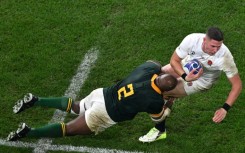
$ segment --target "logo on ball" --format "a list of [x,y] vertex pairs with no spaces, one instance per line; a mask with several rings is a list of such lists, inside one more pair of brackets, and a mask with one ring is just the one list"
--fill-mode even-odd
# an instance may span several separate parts
[[190,61],[184,65],[184,69],[186,72],[187,73],[191,72],[193,69],[197,69],[194,71],[194,74],[197,74],[202,67],[201,63],[196,59],[194,59]]

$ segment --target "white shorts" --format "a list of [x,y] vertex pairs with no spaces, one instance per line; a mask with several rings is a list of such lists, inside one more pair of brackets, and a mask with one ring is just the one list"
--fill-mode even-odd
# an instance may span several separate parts
[[[94,90],[86,97],[80,101],[80,108],[84,108],[85,106],[85,119],[88,126],[92,132],[95,132],[95,134],[99,134],[98,133],[103,131],[107,128],[117,123],[113,121],[108,114],[106,110],[104,97],[103,92],[103,88],[99,88],[99,89]],[[81,116],[83,112],[81,112]]]
[[197,80],[191,82],[187,82],[185,81],[181,78],[184,85],[184,88],[187,95],[190,95],[195,93],[207,91],[208,90],[212,87],[213,83],[205,81],[204,79],[200,78]]

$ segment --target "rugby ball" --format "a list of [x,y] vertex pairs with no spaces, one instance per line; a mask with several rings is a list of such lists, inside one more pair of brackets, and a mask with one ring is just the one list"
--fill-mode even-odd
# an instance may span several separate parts
[[187,74],[190,73],[193,69],[197,69],[194,71],[194,74],[197,74],[202,67],[202,65],[197,59],[193,59],[189,61],[184,65],[184,70]]

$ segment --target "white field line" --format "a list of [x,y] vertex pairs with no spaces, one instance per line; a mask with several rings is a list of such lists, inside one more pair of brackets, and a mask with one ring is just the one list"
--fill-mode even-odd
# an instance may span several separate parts
[[[94,148],[82,146],[61,145],[52,145],[52,139],[41,139],[36,143],[31,143],[18,141],[14,142],[10,142],[3,139],[0,139],[0,145],[10,146],[11,147],[30,148],[34,148],[33,152],[36,153],[44,153],[47,151],[65,151],[69,152],[70,151],[82,152],[95,153],[93,152],[102,153],[140,153],[142,152],[134,151],[132,152],[128,151],[112,149],[98,148]],[[95,62],[97,58],[98,54],[98,50],[95,48],[91,48],[85,56],[78,69],[76,74],[71,81],[71,83],[68,89],[66,90],[65,95],[70,97],[76,100],[76,96],[82,86],[84,82],[87,78],[90,71],[91,67]],[[51,123],[56,122],[63,121],[66,115],[67,114],[59,110],[56,110],[50,122]]]
[[[51,151],[65,151],[69,152],[73,151],[74,152],[78,152],[99,153],[144,153],[142,152],[132,152],[121,150],[112,149],[98,148],[92,148],[83,146],[79,146],[63,145],[58,145],[44,144],[46,145],[42,145],[43,149]],[[17,141],[19,142],[11,142],[1,139],[0,140],[0,145],[10,146],[11,147],[28,148],[38,148],[40,144],[36,143],[31,143],[23,142]]]
[[[76,75],[72,78],[71,82],[67,90],[66,90],[64,95],[70,97],[75,100],[77,95],[85,81],[88,77],[88,75],[90,72],[91,67],[95,62],[97,60],[98,54],[99,51],[95,48],[91,48],[85,55],[85,56],[80,65],[78,68]],[[49,151],[49,148],[45,147],[52,143],[52,139],[43,138],[38,141],[38,145],[35,148],[33,152],[36,153],[45,153],[47,148]],[[54,113],[54,114],[50,122],[49,123],[61,122],[62,121],[65,119],[66,114],[67,113],[57,109]]]

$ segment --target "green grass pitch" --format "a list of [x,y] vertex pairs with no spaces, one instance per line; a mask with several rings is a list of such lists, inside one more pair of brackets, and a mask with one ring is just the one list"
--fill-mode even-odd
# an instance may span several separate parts
[[[34,108],[17,115],[12,114],[12,107],[16,100],[29,91],[41,96],[63,96],[84,55],[92,48],[97,48],[99,52],[97,60],[88,78],[76,98],[82,98],[96,88],[109,86],[126,75],[137,65],[149,59],[159,60],[163,64],[167,64],[174,50],[188,33],[205,32],[209,26],[219,26],[225,34],[225,43],[231,51],[233,55],[240,73],[241,79],[245,81],[244,61],[245,37],[245,10],[244,1],[240,0],[219,1],[187,0],[151,0],[64,0],[60,1],[54,0],[47,1],[39,0],[0,0],[0,73],[0,107],[1,111],[0,124],[0,139],[5,139],[9,132],[16,129],[17,125],[23,121],[34,127],[40,126],[48,123],[53,115],[55,109]],[[173,111],[167,122],[167,139],[150,144],[143,144],[138,141],[138,137],[144,134],[154,125],[147,114],[141,112],[134,120],[121,123],[96,136],[79,136],[53,139],[53,144],[60,145],[86,146],[93,148],[102,148],[131,151],[176,153],[183,152],[191,152],[208,153],[212,152],[233,153],[245,153],[244,137],[245,133],[245,115],[244,90],[222,124],[214,124],[211,119],[216,109],[222,106],[230,89],[230,84],[223,73],[220,80],[210,91],[179,99],[173,107]],[[33,148],[19,148],[0,145],[1,152],[15,152],[20,153],[33,152]],[[39,142],[35,139],[23,139],[22,142],[33,143]],[[65,120],[71,120],[74,116],[68,115]]]

